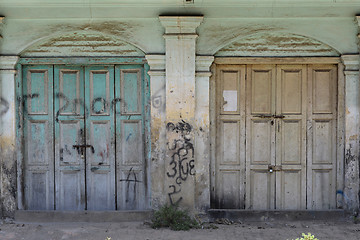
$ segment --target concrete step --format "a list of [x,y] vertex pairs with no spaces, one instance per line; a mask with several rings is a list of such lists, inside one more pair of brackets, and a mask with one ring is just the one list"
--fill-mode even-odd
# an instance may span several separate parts
[[151,220],[152,210],[136,211],[37,211],[23,210],[19,210],[15,212],[15,221],[18,222],[123,222],[142,221]]
[[248,210],[226,209],[209,209],[208,212],[210,219],[214,221],[214,220],[223,218],[228,219],[234,221],[239,221],[244,222],[249,221],[253,222],[258,221],[303,221],[307,220],[338,221],[345,221],[351,219],[351,213],[343,210],[320,211],[302,210],[291,211],[289,210]]

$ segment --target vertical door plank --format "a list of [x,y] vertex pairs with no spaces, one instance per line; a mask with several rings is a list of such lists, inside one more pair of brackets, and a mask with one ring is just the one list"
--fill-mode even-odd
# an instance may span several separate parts
[[277,89],[276,116],[283,116],[283,118],[276,118],[276,165],[281,166],[281,170],[276,172],[276,209],[298,210],[306,208],[306,104],[307,106],[306,97],[306,79],[307,75],[306,70],[306,65],[277,65]]
[[23,94],[21,98],[24,105],[24,138],[25,182],[24,186],[25,198],[25,209],[30,210],[54,210],[54,149],[53,144],[54,140],[53,131],[53,66],[23,66]]
[[268,165],[275,165],[275,128],[274,119],[269,116],[275,114],[275,92],[276,82],[275,73],[276,69],[274,65],[249,65],[247,68],[247,89],[246,124],[246,209],[275,209],[275,174],[268,171]]
[[146,194],[147,178],[146,173],[145,148],[144,144],[145,140],[144,123],[145,110],[144,105],[144,70],[142,65],[119,65],[115,67],[115,95],[116,99],[120,99],[120,102],[116,104],[116,139],[117,191],[117,205],[119,210],[146,209],[148,204]]
[[115,210],[115,146],[114,105],[115,102],[114,97],[114,66],[93,66],[91,67],[85,67],[85,106],[89,113],[86,119],[86,150],[86,173],[87,210]]
[[85,153],[77,146],[85,144],[85,116],[89,114],[89,110],[84,108],[84,79],[82,67],[77,67],[63,66],[59,65],[54,68],[55,84],[54,82],[55,104],[55,168],[56,190],[56,210],[86,210],[85,181]]
[[309,88],[308,93],[308,100],[309,104],[307,122],[308,120],[307,133],[308,138],[307,155],[308,159],[307,172],[307,195],[308,197],[307,208],[313,210],[323,210],[334,209],[336,206],[336,158],[337,150],[336,146],[337,104],[336,106],[337,94],[337,67],[334,65],[309,65],[308,70],[308,84]]
[[217,86],[218,90],[217,95],[218,108],[217,115],[217,145],[215,168],[215,182],[213,185],[215,191],[214,204],[216,208],[240,209],[245,207],[245,65],[232,65],[230,66],[220,66],[217,71]]

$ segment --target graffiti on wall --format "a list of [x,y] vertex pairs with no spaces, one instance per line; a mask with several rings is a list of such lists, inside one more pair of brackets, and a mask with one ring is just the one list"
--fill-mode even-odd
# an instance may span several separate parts
[[4,98],[0,97],[0,116],[2,116],[7,113],[7,112],[9,109],[9,104]]
[[161,111],[165,111],[165,95],[164,97],[165,91],[165,84],[153,94],[152,93],[151,102],[153,108],[158,109]]
[[191,138],[192,126],[188,123],[182,120],[181,122],[175,123],[169,122],[166,127],[169,136],[169,140],[167,143],[167,148],[171,156],[169,164],[167,174],[166,172],[168,178],[173,179],[172,184],[169,185],[170,192],[168,194],[170,203],[173,205],[178,205],[182,201],[181,190],[181,184],[186,181],[190,176],[195,175],[195,170],[194,147]]
[[[84,99],[78,98],[71,100],[63,93],[58,93],[57,92],[56,97],[60,99],[64,102],[62,106],[56,113],[56,121],[58,121],[58,118],[62,112],[69,108],[73,110],[75,113],[75,109],[78,107],[84,106],[85,115],[88,116],[89,114],[89,110],[86,106],[83,100]],[[109,102],[105,99],[101,97],[97,97],[92,100],[90,106],[91,104],[91,109],[93,113],[97,114],[101,114],[108,111],[106,110],[109,109],[113,109],[113,107],[115,107],[118,102],[122,102],[120,98],[115,98],[111,101]],[[115,108],[115,114],[117,113]]]

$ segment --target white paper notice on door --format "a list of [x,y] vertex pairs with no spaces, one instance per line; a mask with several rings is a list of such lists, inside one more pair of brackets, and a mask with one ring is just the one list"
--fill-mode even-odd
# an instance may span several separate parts
[[237,91],[235,90],[224,90],[223,93],[224,104],[223,105],[223,111],[237,111],[237,101],[238,103],[237,96]]

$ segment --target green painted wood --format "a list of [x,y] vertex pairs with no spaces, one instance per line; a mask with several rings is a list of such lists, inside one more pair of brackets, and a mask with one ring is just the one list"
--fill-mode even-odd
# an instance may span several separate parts
[[121,98],[120,102],[116,104],[116,134],[117,140],[116,144],[117,158],[117,199],[118,209],[126,210],[135,209],[144,209],[148,206],[146,195],[147,177],[145,166],[146,157],[145,152],[145,128],[144,124],[145,112],[144,103],[145,105],[144,84],[144,69],[143,65],[117,65],[115,68],[115,94],[116,98]]
[[54,139],[53,132],[53,97],[52,93],[53,85],[53,70],[52,66],[25,66],[22,73],[23,79],[23,88],[22,95],[18,99],[18,104],[23,104],[22,112],[24,117],[23,127],[24,135],[24,150],[23,154],[24,160],[24,187],[25,201],[24,208],[30,210],[50,210],[54,209],[54,175],[53,152],[54,154],[53,143]]
[[86,144],[92,147],[86,149],[86,177],[87,199],[87,210],[115,210],[115,142],[114,103],[117,101],[114,98],[114,66],[90,66],[85,68],[85,107],[89,113],[86,119]]
[[86,210],[85,180],[85,153],[77,146],[86,144],[85,137],[85,116],[89,114],[87,109],[84,106],[84,76],[82,67],[76,66],[59,65],[54,67],[54,74],[55,118],[55,164],[56,198],[56,210]]
[[[41,149],[36,151],[41,153],[44,144],[49,144],[52,152],[48,159],[51,163],[52,169],[47,168],[44,175],[54,180],[48,181],[47,190],[36,189],[43,178],[39,177],[36,186],[31,187],[36,190],[43,201],[51,201],[48,205],[30,202],[34,200],[29,194],[34,191],[25,191],[24,204],[19,200],[20,209],[46,210],[52,209],[59,210],[86,210],[147,209],[149,205],[150,188],[149,171],[146,167],[150,158],[150,104],[149,77],[144,70],[148,71],[150,66],[141,64],[105,65],[93,65],[89,66],[77,65],[19,65],[19,69],[23,68],[23,77],[18,78],[17,90],[22,91],[22,84],[27,85],[27,70],[34,70],[31,76],[36,87],[28,90],[25,86],[18,99],[18,111],[17,122],[19,123],[18,136],[24,132],[25,138],[35,142]],[[24,120],[30,120],[35,117],[36,123],[45,121],[48,126],[36,124],[30,127],[26,123],[22,129],[22,113],[27,111],[22,109],[23,103],[21,94],[33,96],[39,99],[31,99],[31,105],[25,105],[32,114],[24,116]],[[40,70],[48,71],[49,84],[42,84],[40,80],[43,76]],[[29,176],[32,170],[25,161],[25,176]],[[83,145],[88,146],[84,152],[75,145]],[[25,180],[25,188],[30,185],[29,180]],[[47,98],[51,98],[49,104],[45,104]],[[49,193],[53,198],[44,195]],[[43,91],[43,95],[36,94]],[[31,140],[28,136],[35,136]],[[24,147],[29,145],[26,141]]]

